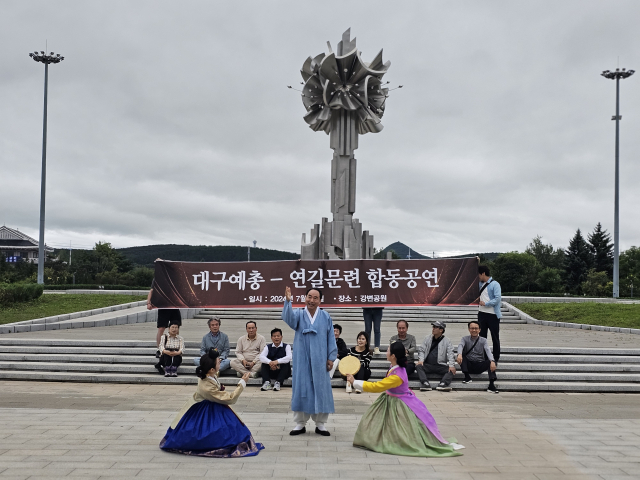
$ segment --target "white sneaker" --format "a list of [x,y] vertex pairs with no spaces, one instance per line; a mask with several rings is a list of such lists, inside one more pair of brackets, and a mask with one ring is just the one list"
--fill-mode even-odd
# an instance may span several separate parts
[[255,378],[253,379],[257,378],[258,374],[258,372],[253,372],[250,374],[250,378]]
[[374,350],[374,354],[380,354],[380,350],[379,347],[375,347]]
[[275,391],[280,391],[281,385],[280,387],[280,383],[276,381],[274,384],[273,389]]
[[271,389],[272,388],[270,383],[269,381],[265,381],[262,387],[261,386],[261,391],[267,391]]

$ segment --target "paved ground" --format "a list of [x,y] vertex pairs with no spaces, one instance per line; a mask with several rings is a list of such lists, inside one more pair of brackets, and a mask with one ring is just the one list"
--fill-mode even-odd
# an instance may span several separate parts
[[[585,347],[596,346],[600,348],[640,348],[640,335],[540,326],[529,324],[506,324],[501,326],[501,342],[503,346],[513,347],[522,346],[573,347]],[[154,322],[117,326],[6,334],[2,338],[106,339],[154,340],[156,329]],[[188,341],[199,341],[208,330],[205,319],[189,319],[184,321],[180,334]],[[277,326],[283,330],[285,342],[293,340],[292,330],[280,320],[264,320],[258,322],[258,332],[268,339],[270,330]],[[223,318],[222,331],[228,334],[231,341],[235,342],[245,331],[245,321],[227,320]],[[349,321],[341,323],[343,330],[343,336],[349,344],[354,343],[358,332],[364,329],[364,322]],[[456,344],[462,336],[468,334],[466,324],[450,324],[445,333]],[[431,333],[431,324],[412,322],[408,331],[420,341],[427,334]],[[390,337],[396,333],[395,324],[391,322],[382,322],[382,343],[387,343]]]
[[484,393],[418,393],[435,416],[444,435],[465,444],[464,456],[444,459],[413,458],[383,455],[354,448],[351,441],[361,415],[378,394],[349,395],[334,388],[336,414],[331,416],[328,426],[333,436],[326,438],[311,434],[295,437],[288,436],[292,420],[288,407],[291,391],[267,392],[251,389],[243,394],[235,409],[266,449],[256,457],[243,459],[212,459],[183,456],[159,451],[158,444],[176,411],[193,390],[192,386],[165,386],[0,382],[0,478],[151,478],[158,480],[171,478],[212,477],[221,479],[300,478],[344,478],[391,479],[414,478],[445,479],[496,479],[569,480],[638,478],[640,469],[640,403],[636,395],[610,394],[549,394],[503,393],[497,396]]

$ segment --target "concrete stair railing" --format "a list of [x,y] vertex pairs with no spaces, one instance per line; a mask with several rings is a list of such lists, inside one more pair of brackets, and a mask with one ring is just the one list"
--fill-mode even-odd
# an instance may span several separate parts
[[[158,374],[154,368],[156,347],[152,341],[99,341],[6,338],[0,338],[0,380],[13,380],[124,383],[196,384],[192,359],[199,354],[199,344],[187,341],[183,364],[177,378],[166,378]],[[540,347],[518,348],[504,346],[498,371],[498,387],[504,391],[610,392],[640,392],[640,349],[625,349],[603,348],[597,349]],[[475,376],[472,384],[462,385],[462,374],[458,371],[452,384],[455,390],[485,390],[487,385],[487,374]],[[388,365],[383,354],[379,354],[371,363],[373,381],[384,377]],[[234,385],[238,380],[231,370],[220,377],[223,384]],[[344,381],[336,377],[331,383],[336,387],[344,387]],[[420,387],[415,373],[410,380],[413,388]],[[262,383],[259,378],[250,380],[248,384],[257,386]],[[439,379],[433,378],[430,383],[435,387]]]

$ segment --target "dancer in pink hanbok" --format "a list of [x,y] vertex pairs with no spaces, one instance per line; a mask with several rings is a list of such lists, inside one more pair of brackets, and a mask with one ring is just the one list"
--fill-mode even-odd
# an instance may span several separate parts
[[356,390],[372,393],[384,392],[372,405],[362,417],[354,438],[353,445],[381,453],[409,456],[434,457],[445,457],[462,455],[459,451],[463,446],[446,440],[442,437],[435,420],[426,407],[410,389],[405,368],[407,360],[405,346],[400,342],[394,342],[387,351],[387,358],[392,364],[385,378],[378,382],[369,382],[356,380],[350,374],[346,380],[352,384]]

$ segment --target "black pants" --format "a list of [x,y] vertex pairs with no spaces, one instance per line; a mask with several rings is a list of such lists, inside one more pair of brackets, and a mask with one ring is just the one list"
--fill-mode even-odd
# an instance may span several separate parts
[[495,372],[491,372],[490,367],[490,360],[486,359],[480,362],[469,361],[466,356],[463,359],[461,366],[461,369],[465,376],[465,378],[468,378],[469,374],[478,374],[482,373],[486,371],[488,372],[490,382],[495,381],[497,377]]
[[367,368],[360,368],[360,370],[353,377],[357,380],[361,380],[365,381],[369,380],[369,379],[371,375],[371,370]]
[[406,369],[407,376],[409,376],[415,372],[416,371],[416,367],[415,363],[411,362],[407,362],[405,371]]
[[446,386],[450,385],[453,378],[453,373],[451,373],[448,366],[437,364],[428,364],[424,363],[423,365],[417,365],[416,368],[421,384],[428,383],[427,376],[429,374],[435,374],[439,376],[442,376],[440,382]]
[[270,379],[274,379],[281,384],[287,379],[291,376],[291,364],[279,364],[279,368],[275,370],[271,370],[270,365],[263,363],[261,367],[261,374],[263,381],[269,381]]
[[480,324],[480,336],[487,338],[488,331],[490,331],[492,338],[493,348],[492,352],[496,363],[499,361],[500,355],[500,341],[499,337],[500,323],[500,319],[494,314],[483,312],[478,312],[478,320]]
[[176,367],[176,368],[180,366],[182,362],[182,356],[180,355],[172,356],[164,354],[163,353],[160,360],[160,364],[165,367],[171,366]]
[[[375,347],[380,347],[380,341],[381,335],[380,330],[381,326],[381,322],[383,314],[383,308],[369,308],[365,307],[367,308],[363,308],[363,317],[365,325],[365,332],[369,338],[369,342],[374,344]],[[375,341],[372,341],[371,334],[372,326],[375,337]]]

